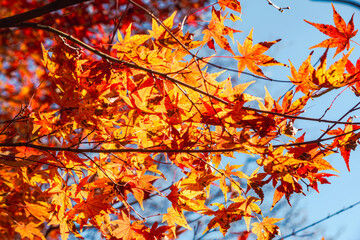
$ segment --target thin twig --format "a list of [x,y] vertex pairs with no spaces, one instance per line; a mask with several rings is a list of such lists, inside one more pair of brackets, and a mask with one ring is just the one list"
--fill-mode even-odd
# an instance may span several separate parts
[[360,201],[359,201],[355,203],[334,213],[311,224],[310,224],[305,227],[295,231],[294,232],[283,237],[279,238],[279,240],[282,240],[296,235],[296,234],[301,232],[322,222],[331,218],[354,207],[360,204]]
[[[218,153],[233,152],[245,149],[242,147],[235,148],[215,149],[153,149],[149,148],[137,149],[132,148],[118,149],[91,149],[75,148],[53,147],[40,145],[32,144],[25,142],[19,142],[17,143],[0,143],[0,147],[27,147],[41,150],[46,151],[65,151],[79,153],[122,153],[129,152],[136,153],[134,152],[141,153],[205,153],[203,152],[212,153]],[[275,148],[284,146],[287,147],[299,146],[314,143],[318,143],[326,141],[340,137],[360,130],[360,129],[355,129],[345,133],[330,137],[309,141],[286,144],[273,145],[274,149]]]
[[288,7],[280,7],[274,4],[271,0],[267,0],[269,4],[270,5],[277,9],[281,12],[285,11],[283,10],[286,9],[290,9],[289,5]]
[[[355,110],[353,109],[356,109],[360,104],[360,102],[358,102],[358,103],[344,114],[339,120],[340,121],[344,118],[349,114]],[[324,135],[325,137],[325,133],[326,135],[330,130],[336,126],[336,123],[332,123],[334,124],[331,126],[325,131],[324,132],[318,139],[319,140],[321,140]]]
[[[120,18],[116,24],[116,26],[115,26],[113,31],[110,38],[110,35],[109,37],[109,46],[108,51],[110,51],[111,45],[118,29],[123,20],[125,15],[127,12],[129,8],[130,3],[128,1],[125,9],[123,13]],[[118,2],[117,3],[118,5]]]

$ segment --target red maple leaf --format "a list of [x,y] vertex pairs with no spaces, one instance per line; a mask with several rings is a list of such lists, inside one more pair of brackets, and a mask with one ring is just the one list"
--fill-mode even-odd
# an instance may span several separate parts
[[350,39],[356,35],[358,30],[354,31],[353,15],[347,25],[346,24],[342,17],[338,14],[333,5],[332,4],[333,10],[333,17],[335,26],[324,24],[313,23],[306,20],[303,20],[306,22],[317,28],[321,32],[331,37],[331,38],[327,39],[320,43],[310,48],[310,49],[318,47],[331,48],[337,48],[334,57],[346,48],[348,50],[350,45],[349,44]]

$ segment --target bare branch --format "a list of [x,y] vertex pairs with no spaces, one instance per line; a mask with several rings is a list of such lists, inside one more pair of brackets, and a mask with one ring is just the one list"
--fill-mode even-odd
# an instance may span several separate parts
[[[27,147],[45,151],[65,151],[77,153],[123,153],[128,152],[135,153],[206,153],[218,153],[233,152],[245,149],[242,147],[235,148],[215,149],[168,149],[150,148],[152,147],[147,148],[137,149],[132,148],[114,149],[97,149],[91,148],[87,149],[81,148],[54,147],[32,144],[25,142],[19,142],[15,143],[0,143],[0,147]],[[283,144],[273,145],[274,149],[275,148],[283,146],[287,147],[298,146],[314,143],[318,143],[326,141],[340,137],[360,130],[360,129],[356,129],[351,131],[340,134],[335,136],[308,141],[294,143],[288,144]],[[265,145],[261,147],[266,147]]]
[[290,9],[289,5],[288,7],[280,7],[274,4],[271,0],[267,0],[269,4],[270,5],[277,9],[281,12],[283,12],[284,9]]
[[[345,4],[350,5],[352,6],[360,9],[360,3],[354,2],[356,1],[348,0],[331,0],[331,2],[336,2]],[[322,1],[326,2],[326,1],[330,2],[330,0],[312,0],[310,1],[315,1],[320,2]]]
[[7,28],[17,26],[17,25],[29,20],[36,18],[51,12],[66,8],[67,7],[77,4],[85,2],[90,0],[58,0],[56,1],[48,4],[38,8],[19,14],[9,17],[0,19],[0,28]]
[[334,213],[315,222],[307,226],[293,232],[292,233],[278,239],[282,240],[293,236],[295,236],[299,233],[322,222],[331,218],[354,207],[360,204],[360,201],[359,201],[355,203]]
[[[354,111],[355,111],[355,110],[360,104],[360,102],[359,102],[354,106],[342,116],[339,120],[340,121],[344,118],[349,114]],[[319,140],[322,139],[323,135],[324,137],[326,133],[327,134],[330,130],[336,126],[336,123],[332,123],[334,124],[331,126],[318,138]]]

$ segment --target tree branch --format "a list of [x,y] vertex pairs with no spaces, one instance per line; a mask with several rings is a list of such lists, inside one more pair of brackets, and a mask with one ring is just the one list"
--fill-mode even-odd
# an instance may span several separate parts
[[331,218],[354,207],[360,204],[360,201],[359,201],[355,203],[334,213],[317,221],[291,233],[283,237],[279,238],[279,240],[281,240],[294,236],[299,233],[322,222]]
[[[27,27],[39,29],[54,33],[67,39],[95,54],[109,61],[116,63],[122,64],[126,66],[131,68],[141,70],[153,74],[160,76],[172,82],[180,85],[190,89],[203,95],[209,97],[226,105],[232,105],[232,103],[213,95],[208,93],[205,91],[169,76],[169,73],[164,73],[123,60],[118,59],[100,51],[77,39],[70,35],[52,27],[35,23],[28,22],[22,23],[17,26],[22,28]],[[280,113],[257,109],[249,107],[241,107],[245,110],[258,112],[268,114],[279,116],[292,119],[299,119],[311,121],[330,123],[337,124],[348,124],[352,125],[359,124],[360,126],[360,123],[342,122],[338,121],[315,118],[297,116]]]
[[216,152],[220,153],[223,152],[233,152],[244,148],[215,149],[206,149],[202,150],[196,149],[153,149],[149,148],[143,149],[135,149],[131,148],[123,149],[93,149],[89,148],[89,149],[58,147],[54,147],[32,144],[25,142],[20,142],[16,143],[0,143],[0,147],[27,147],[45,151],[64,151],[78,153],[123,153],[128,152],[135,153],[133,152],[142,153],[193,153]]
[[[332,0],[330,1],[332,2],[336,2],[345,4],[350,5],[352,6],[360,9],[360,4],[350,0]],[[310,0],[312,1],[323,2],[327,2],[325,1],[329,2],[330,0]]]
[[[354,106],[342,116],[339,120],[340,121],[344,118],[349,114],[354,111],[355,111],[355,110],[360,104],[360,102],[359,102]],[[328,128],[318,139],[318,140],[322,139],[323,135],[324,137],[326,133],[327,134],[331,129],[335,127],[336,123],[332,123],[334,124]]]
[[[120,149],[96,149],[88,148],[90,149],[78,148],[54,147],[32,144],[25,142],[19,142],[15,143],[0,143],[0,147],[27,147],[45,151],[65,151],[77,153],[124,153],[128,152],[135,153],[179,153],[218,153],[233,152],[245,149],[242,147],[235,148],[215,149],[152,149],[151,147],[147,148],[139,149],[130,148]],[[338,135],[325,138],[308,141],[288,144],[283,144],[273,145],[275,148],[284,146],[287,147],[299,146],[314,143],[318,143],[326,141],[340,137],[360,130],[360,129],[356,129],[351,131],[343,133]]]
[[56,1],[48,4],[38,8],[19,14],[9,17],[0,19],[0,28],[7,28],[17,26],[17,25],[29,20],[36,18],[51,12],[66,8],[67,7],[77,4],[85,2],[90,0],[58,0]]
[[270,5],[277,9],[281,12],[283,12],[284,9],[290,9],[290,7],[280,7],[274,4],[271,0],[267,0],[269,5]]

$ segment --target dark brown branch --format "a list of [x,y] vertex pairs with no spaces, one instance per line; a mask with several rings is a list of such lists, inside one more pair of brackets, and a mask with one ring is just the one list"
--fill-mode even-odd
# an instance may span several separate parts
[[242,71],[238,71],[240,70],[225,67],[212,63],[209,62],[204,60],[204,58],[197,57],[198,60],[205,62],[209,65],[217,68],[220,69],[228,71],[237,73],[241,72],[241,74],[247,75],[258,79],[261,80],[263,80],[273,82],[284,83],[289,84],[293,83],[289,80],[284,80],[274,79],[272,78],[259,76],[248,72]]
[[[339,120],[340,121],[344,118],[349,114],[354,111],[356,111],[353,109],[356,109],[360,104],[360,102],[358,102],[358,103],[344,114]],[[334,124],[328,128],[318,139],[318,140],[322,139],[323,135],[324,137],[326,133],[327,134],[330,130],[336,126],[336,123],[332,123]]]
[[85,2],[90,0],[60,0],[53,2],[38,8],[19,14],[5,18],[0,19],[0,28],[7,28],[17,26],[17,25],[29,20],[36,18],[51,12],[66,8],[67,7],[77,4]]
[[[111,47],[113,45],[111,45],[116,35],[117,30],[119,29],[120,25],[122,22],[125,16],[129,9],[130,2],[128,2],[125,9],[123,13],[116,24],[115,25],[114,30],[112,32],[111,36],[109,36],[109,46],[108,50],[110,53]],[[114,22],[116,22],[116,19],[114,19]]]
[[[154,149],[150,148],[136,149],[132,148],[120,149],[95,149],[73,148],[53,147],[45,146],[41,145],[31,144],[27,142],[20,142],[16,143],[0,143],[0,147],[27,147],[45,151],[65,151],[77,153],[122,153],[127,152],[136,153],[134,152],[141,153],[206,153],[204,152],[211,153],[218,153],[233,152],[245,149],[242,147],[235,148],[215,149]],[[299,146],[308,144],[324,142],[330,140],[352,133],[360,130],[360,129],[356,129],[351,131],[331,137],[302,142],[287,144],[283,144],[273,145],[275,148],[284,146],[287,147]]]
[[207,149],[201,150],[195,149],[191,150],[187,149],[150,149],[152,148],[140,149],[129,148],[123,149],[91,149],[72,148],[54,147],[32,144],[25,142],[19,142],[17,143],[0,143],[0,147],[27,147],[45,151],[65,151],[79,153],[119,153],[130,152],[135,153],[133,152],[144,153],[183,153],[181,152],[189,153],[193,153],[216,152],[220,153],[223,152],[233,152],[244,148],[215,149]]

